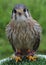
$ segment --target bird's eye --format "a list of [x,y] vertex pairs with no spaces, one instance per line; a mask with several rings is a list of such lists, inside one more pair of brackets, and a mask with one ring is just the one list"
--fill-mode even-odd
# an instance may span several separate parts
[[18,11],[14,10],[14,14],[15,13]]
[[24,12],[26,12],[26,9],[23,9]]

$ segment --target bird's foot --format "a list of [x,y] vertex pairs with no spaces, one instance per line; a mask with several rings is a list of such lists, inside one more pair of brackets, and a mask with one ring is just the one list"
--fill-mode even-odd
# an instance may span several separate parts
[[31,61],[37,61],[35,60],[39,57],[35,56],[30,56],[32,55],[28,56],[27,55],[27,59],[29,59]]
[[10,57],[15,60],[16,60],[16,62],[23,60],[21,58],[21,51],[20,50],[16,50],[18,51],[13,55]]
[[16,62],[21,61],[22,61],[21,57],[19,56],[12,56],[11,58],[15,60]]
[[22,61],[21,57],[17,56],[15,58],[16,62],[21,61]]
[[32,61],[36,61],[37,57],[38,56],[34,56],[35,52],[34,50],[30,51],[32,50],[28,49],[27,52],[28,53],[27,58],[28,59],[31,61],[32,59]]

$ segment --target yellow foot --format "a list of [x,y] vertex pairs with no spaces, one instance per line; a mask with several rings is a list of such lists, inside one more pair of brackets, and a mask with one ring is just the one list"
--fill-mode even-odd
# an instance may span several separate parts
[[37,61],[35,60],[39,57],[33,56],[27,56],[27,60],[28,59],[31,61]]
[[11,56],[11,58],[16,60],[16,62],[21,61],[22,61],[21,57],[19,56]]
[[22,57],[17,56],[15,58],[16,62],[23,60],[20,58]]

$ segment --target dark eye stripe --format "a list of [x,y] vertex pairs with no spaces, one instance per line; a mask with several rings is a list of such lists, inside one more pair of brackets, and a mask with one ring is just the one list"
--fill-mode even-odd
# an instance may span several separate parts
[[15,13],[18,11],[14,10],[14,14]]
[[26,12],[26,9],[23,9],[24,12]]

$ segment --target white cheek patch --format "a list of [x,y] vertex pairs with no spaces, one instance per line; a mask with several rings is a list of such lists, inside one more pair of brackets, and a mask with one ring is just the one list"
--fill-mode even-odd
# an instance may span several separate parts
[[25,12],[27,16],[28,18],[29,16],[29,15],[27,11]]
[[18,14],[17,16],[17,21],[27,20],[25,19],[27,18],[23,15],[19,16]]
[[[23,14],[20,16],[18,14],[16,14],[16,19],[17,21],[22,21],[23,20],[23,21],[26,20],[27,18],[29,18],[29,15],[27,11],[25,12],[25,15]],[[15,13],[14,12],[12,16],[14,21],[15,20]],[[25,15],[27,15],[25,16]],[[26,17],[27,16],[27,17]]]
[[12,18],[13,16],[13,20],[15,20],[15,13],[13,13]]

